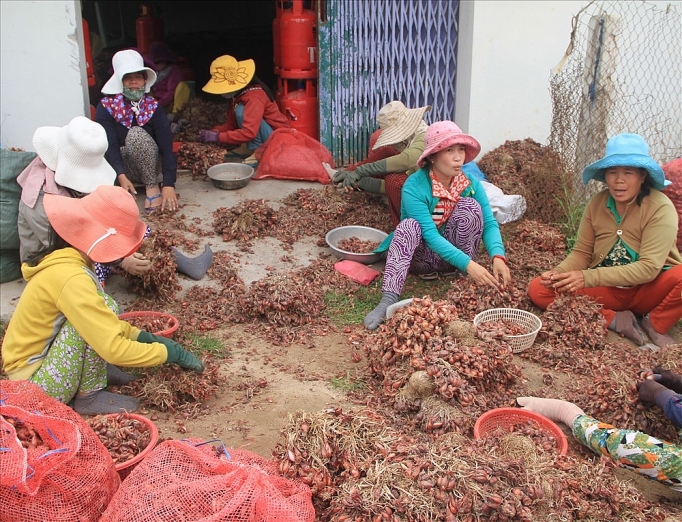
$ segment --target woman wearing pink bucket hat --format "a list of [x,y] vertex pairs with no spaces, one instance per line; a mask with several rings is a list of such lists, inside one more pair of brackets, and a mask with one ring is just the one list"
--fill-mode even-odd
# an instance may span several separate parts
[[[498,224],[493,214],[485,191],[478,180],[462,172],[462,166],[472,161],[480,151],[480,145],[476,139],[466,134],[452,121],[439,121],[428,127],[425,134],[425,149],[416,164],[421,168],[407,179],[402,191],[401,220],[394,232],[385,239],[375,252],[387,252],[380,304],[363,319],[367,329],[376,329],[385,318],[388,307],[398,301],[409,271],[431,278],[458,270],[470,276],[476,283],[501,289],[512,280],[506,262],[505,253]],[[492,272],[476,262],[480,241],[482,240],[492,260]]]
[[118,305],[103,289],[93,271],[93,262],[115,264],[137,250],[146,232],[146,224],[139,219],[139,211],[133,197],[120,187],[102,185],[81,199],[49,194],[44,196],[44,206],[50,225],[50,244],[32,255],[22,266],[22,272],[27,282],[7,329],[2,346],[3,369],[11,380],[26,379],[40,386],[46,393],[62,402],[71,404],[77,412],[86,415],[134,411],[138,406],[137,399],[105,391],[107,384],[121,384],[133,378],[121,370],[114,374],[109,373],[110,365],[129,367],[148,367],[170,362],[201,373],[203,365],[198,358],[173,341],[138,329],[117,317]]
[[[528,294],[533,303],[544,310],[553,302],[558,293],[576,293],[590,296],[603,305],[601,311],[607,328],[641,346],[646,345],[654,351],[677,342],[667,333],[682,317],[682,256],[676,246],[678,218],[674,205],[662,191],[671,183],[660,166],[649,154],[649,146],[640,134],[622,133],[607,140],[605,157],[587,166],[583,172],[583,184],[594,180],[606,183],[606,188],[593,196],[585,208],[574,248],[563,262],[530,282]],[[645,331],[653,344],[646,342]]]

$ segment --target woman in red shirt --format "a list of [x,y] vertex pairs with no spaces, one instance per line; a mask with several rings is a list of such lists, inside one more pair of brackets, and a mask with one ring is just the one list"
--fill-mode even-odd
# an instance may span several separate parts
[[202,90],[212,94],[218,94],[230,100],[225,123],[210,130],[200,130],[198,139],[203,142],[218,142],[238,146],[243,145],[250,154],[243,162],[247,164],[258,164],[252,152],[263,144],[274,130],[283,127],[290,127],[289,121],[276,104],[273,93],[255,74],[255,62],[251,59],[240,61],[229,55],[217,57],[210,66],[211,78]]

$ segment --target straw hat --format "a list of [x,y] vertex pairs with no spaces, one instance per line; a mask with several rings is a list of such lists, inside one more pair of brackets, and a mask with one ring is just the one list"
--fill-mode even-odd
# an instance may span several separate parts
[[211,78],[201,90],[213,94],[226,94],[240,90],[246,87],[254,77],[255,73],[255,62],[251,59],[240,61],[229,55],[224,55],[217,58],[211,63],[210,70]]
[[380,136],[373,147],[373,150],[383,146],[400,143],[415,134],[420,124],[423,120],[424,114],[432,107],[428,106],[412,109],[408,109],[401,101],[392,101],[381,108],[377,116],[377,122],[381,130]]
[[113,185],[116,178],[116,172],[103,156],[109,147],[105,129],[100,124],[82,116],[74,117],[65,127],[40,127],[34,132],[33,143],[38,155],[48,168],[55,172],[55,182],[60,185],[84,193],[90,193],[99,185]]
[[111,77],[101,89],[101,93],[110,95],[122,93],[123,89],[122,79],[127,74],[135,72],[146,72],[145,92],[150,92],[151,86],[155,83],[157,76],[153,69],[145,66],[143,58],[137,51],[129,49],[117,52],[112,59],[112,65],[114,72]]
[[91,194],[79,199],[49,194],[44,195],[44,208],[50,224],[60,237],[75,248],[86,253],[94,262],[107,263],[129,256],[139,248],[146,232],[146,224],[139,219],[139,211],[134,197],[121,187],[111,186],[99,186]]
[[434,123],[427,128],[425,135],[425,149],[416,164],[419,168],[423,167],[425,161],[430,155],[438,152],[456,144],[465,145],[465,158],[464,163],[470,162],[479,154],[481,147],[478,141],[470,135],[464,134],[458,126],[454,122],[445,120]]
[[586,184],[592,179],[605,182],[604,174],[606,169],[613,167],[627,167],[642,168],[647,171],[653,187],[658,190],[662,190],[673,183],[665,178],[665,173],[658,163],[649,156],[649,147],[641,135],[635,134],[622,133],[607,140],[605,157],[587,166],[583,172],[583,183]]

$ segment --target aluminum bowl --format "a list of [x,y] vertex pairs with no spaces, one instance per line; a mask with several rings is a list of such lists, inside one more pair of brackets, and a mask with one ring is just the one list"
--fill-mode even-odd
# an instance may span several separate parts
[[236,190],[244,187],[249,183],[253,176],[255,171],[251,166],[239,163],[223,163],[209,167],[207,174],[217,188],[228,190]]
[[341,240],[353,237],[363,240],[377,241],[381,242],[389,235],[384,232],[370,227],[353,225],[335,228],[327,233],[325,238],[328,245],[336,257],[345,260],[351,260],[368,265],[377,262],[383,257],[382,254],[372,253],[363,254],[350,252],[342,250],[337,246]]

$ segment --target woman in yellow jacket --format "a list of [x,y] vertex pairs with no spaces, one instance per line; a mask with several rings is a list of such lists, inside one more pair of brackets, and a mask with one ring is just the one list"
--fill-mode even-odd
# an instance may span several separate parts
[[204,371],[201,361],[174,341],[145,332],[118,318],[118,305],[104,291],[93,271],[93,263],[116,264],[137,250],[145,235],[146,225],[139,218],[138,208],[133,197],[121,187],[99,186],[90,194],[80,199],[48,194],[44,196],[44,206],[50,225],[48,246],[32,255],[21,269],[27,283],[8,326],[2,349],[3,369],[11,380],[26,379],[38,385],[49,395],[72,406],[78,413],[87,415],[134,411],[140,405],[136,399],[105,391],[106,386],[116,379],[130,377],[123,372],[107,376],[107,364],[125,367],[148,367],[166,363],[174,363],[197,372]]

